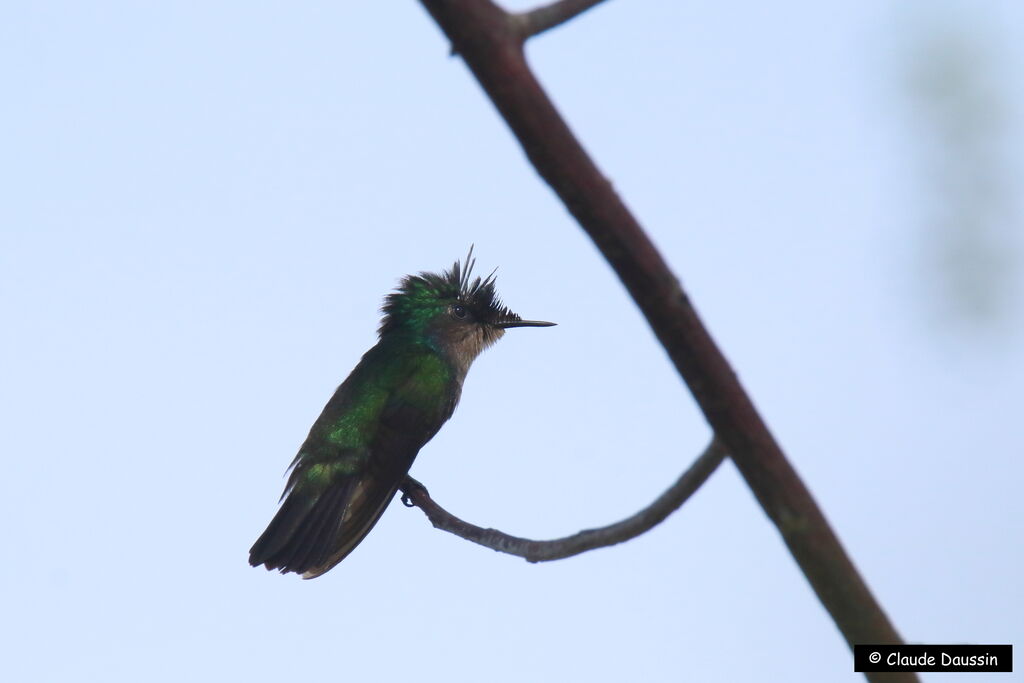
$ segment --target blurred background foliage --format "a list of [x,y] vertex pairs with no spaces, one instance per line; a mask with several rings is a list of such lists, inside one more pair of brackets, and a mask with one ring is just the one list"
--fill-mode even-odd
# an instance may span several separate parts
[[916,167],[920,174],[921,213],[917,233],[917,262],[907,265],[918,272],[922,305],[927,319],[943,334],[955,331],[993,338],[1011,336],[1021,317],[1021,237],[1024,220],[1021,199],[1024,195],[1024,178],[1021,174],[1021,106],[1013,91],[1024,77],[1007,63],[1008,34],[976,8],[934,3],[918,17],[918,31],[905,33],[905,80],[908,134],[916,145]]

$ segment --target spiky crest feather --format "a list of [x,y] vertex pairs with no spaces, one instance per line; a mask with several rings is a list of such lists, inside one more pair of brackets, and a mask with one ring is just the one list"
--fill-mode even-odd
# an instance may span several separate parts
[[476,321],[490,323],[522,320],[519,316],[504,306],[496,292],[495,275],[497,269],[485,278],[471,278],[475,262],[472,245],[464,263],[457,260],[450,269],[437,274],[425,272],[404,277],[396,290],[387,296],[381,310],[384,315],[378,330],[380,337],[395,330],[423,324],[452,304],[458,303],[468,308]]

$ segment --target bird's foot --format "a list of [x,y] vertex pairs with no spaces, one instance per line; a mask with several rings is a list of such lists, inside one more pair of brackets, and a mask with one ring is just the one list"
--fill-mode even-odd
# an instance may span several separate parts
[[416,507],[413,496],[420,493],[425,496],[429,497],[429,493],[424,485],[410,476],[406,476],[405,480],[401,486],[402,493],[401,502],[407,507]]

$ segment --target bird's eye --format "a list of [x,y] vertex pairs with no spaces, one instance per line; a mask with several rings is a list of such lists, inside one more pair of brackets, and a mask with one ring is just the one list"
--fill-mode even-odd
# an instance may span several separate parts
[[455,304],[452,309],[452,312],[455,317],[461,319],[465,319],[468,313],[466,307],[460,304]]

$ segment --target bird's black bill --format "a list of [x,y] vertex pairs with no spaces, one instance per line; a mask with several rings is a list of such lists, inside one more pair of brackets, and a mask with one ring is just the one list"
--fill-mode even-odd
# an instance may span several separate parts
[[543,321],[521,320],[517,320],[515,321],[507,321],[495,323],[495,326],[504,329],[518,327],[544,327],[555,326],[557,323]]

